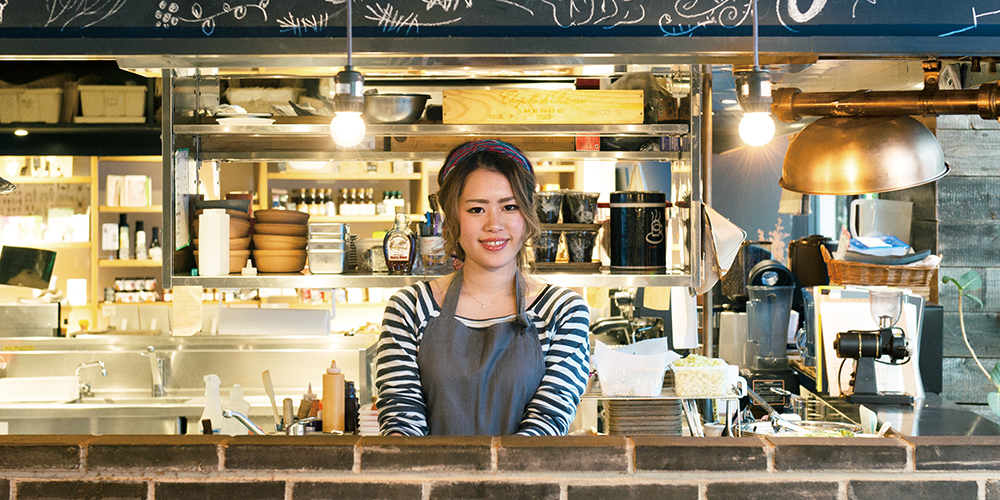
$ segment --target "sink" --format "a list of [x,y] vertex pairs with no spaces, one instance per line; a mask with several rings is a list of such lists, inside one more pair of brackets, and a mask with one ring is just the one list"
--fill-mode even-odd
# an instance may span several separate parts
[[191,402],[193,398],[181,397],[160,397],[110,396],[108,397],[96,396],[81,398],[73,403],[88,405],[114,405],[127,406],[150,405],[177,405]]

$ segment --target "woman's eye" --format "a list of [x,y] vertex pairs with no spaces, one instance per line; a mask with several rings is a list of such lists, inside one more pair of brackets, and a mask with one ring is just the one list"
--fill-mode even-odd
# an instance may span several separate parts
[[473,207],[468,209],[468,213],[479,214],[484,212],[483,208],[481,207]]
[[504,210],[507,211],[515,211],[519,210],[519,207],[515,204],[512,204],[504,206]]

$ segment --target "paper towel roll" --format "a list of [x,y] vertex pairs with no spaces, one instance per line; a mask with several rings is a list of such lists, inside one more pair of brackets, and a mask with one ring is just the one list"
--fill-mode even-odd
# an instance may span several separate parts
[[199,217],[199,255],[198,264],[199,274],[203,276],[221,276],[229,274],[229,216],[224,209],[206,209]]
[[196,334],[202,330],[202,310],[203,290],[202,286],[172,286],[173,300],[172,324],[171,333],[175,336],[188,336]]

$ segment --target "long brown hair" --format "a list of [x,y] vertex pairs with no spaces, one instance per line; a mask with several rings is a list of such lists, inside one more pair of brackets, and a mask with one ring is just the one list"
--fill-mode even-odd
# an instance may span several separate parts
[[464,261],[466,254],[460,243],[460,225],[458,219],[458,203],[470,174],[480,169],[501,174],[507,179],[525,223],[522,245],[517,254],[517,268],[523,270],[526,263],[525,249],[530,241],[539,233],[539,220],[534,207],[534,194],[536,179],[532,166],[520,151],[512,145],[499,141],[489,140],[487,141],[476,141],[458,146],[449,152],[445,165],[439,172],[438,179],[440,187],[437,198],[444,214],[442,233],[445,243],[445,250]]

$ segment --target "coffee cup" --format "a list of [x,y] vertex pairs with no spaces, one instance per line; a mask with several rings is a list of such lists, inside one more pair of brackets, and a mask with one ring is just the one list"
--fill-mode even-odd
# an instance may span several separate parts
[[873,237],[891,235],[896,237],[905,243],[909,244],[912,209],[912,202],[905,201],[874,199],[857,199],[851,203],[849,219],[849,229],[852,237]]

